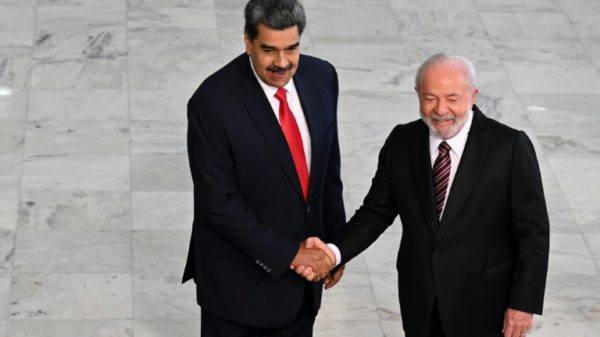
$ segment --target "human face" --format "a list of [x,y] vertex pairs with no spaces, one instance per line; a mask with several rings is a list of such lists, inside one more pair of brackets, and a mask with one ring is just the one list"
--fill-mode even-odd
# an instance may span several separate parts
[[479,91],[468,84],[466,71],[462,65],[449,63],[433,64],[423,75],[421,82],[416,89],[419,98],[421,118],[428,126],[433,134],[443,139],[448,139],[454,137],[462,128],[465,124],[468,118],[468,114]]
[[257,27],[258,34],[252,41],[246,33],[245,38],[246,52],[250,57],[257,75],[266,83],[274,87],[283,87],[291,80],[297,69],[300,55],[299,50],[300,37],[297,25],[283,30],[271,29],[261,23]]

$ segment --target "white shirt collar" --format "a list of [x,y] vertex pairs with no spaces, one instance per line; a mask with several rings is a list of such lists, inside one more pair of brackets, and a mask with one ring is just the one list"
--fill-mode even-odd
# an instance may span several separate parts
[[[461,157],[465,147],[469,132],[472,123],[473,115],[473,111],[470,109],[468,118],[465,124],[457,134],[453,137],[446,140],[446,141],[450,146],[453,152],[454,152],[460,157]],[[437,153],[439,145],[444,140],[435,135],[430,131],[429,133],[430,153]]]
[[[256,72],[252,61],[250,57],[249,56],[249,61],[254,75],[258,81],[262,88],[265,93],[269,98],[274,97],[278,89],[278,88],[270,85],[266,83],[260,78]],[[295,92],[295,88],[293,79],[292,79],[282,88],[286,89],[288,94],[291,93]],[[294,95],[287,95],[287,99],[293,99]]]

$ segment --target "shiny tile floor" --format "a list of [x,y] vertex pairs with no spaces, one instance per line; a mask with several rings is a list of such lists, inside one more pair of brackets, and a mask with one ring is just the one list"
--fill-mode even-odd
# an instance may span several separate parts
[[[109,337],[199,336],[199,313],[192,284],[179,285],[191,225],[192,197],[185,145],[185,101],[204,78],[242,51],[242,0],[0,0],[0,337]],[[304,0],[309,22],[302,41],[304,52],[330,60],[338,69],[341,83],[340,130],[347,209],[357,209],[370,183],[380,146],[393,125],[417,118],[417,102],[412,87],[416,66],[429,55],[443,50],[471,57],[479,70],[481,93],[478,103],[487,114],[527,132],[535,142],[541,164],[552,224],[550,269],[544,317],[538,317],[532,336],[559,337],[600,336],[600,174],[600,25],[600,2],[596,0],[350,0],[338,1]],[[341,285],[327,292],[316,326],[316,337],[403,336],[398,308],[394,263],[402,227],[394,224],[371,249],[351,263]]]

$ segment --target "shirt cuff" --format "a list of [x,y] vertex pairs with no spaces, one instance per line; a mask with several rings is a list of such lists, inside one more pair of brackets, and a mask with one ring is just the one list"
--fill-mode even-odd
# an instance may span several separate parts
[[327,245],[333,252],[336,258],[335,264],[334,267],[336,267],[340,264],[341,260],[341,253],[338,247],[335,245],[331,243],[328,243]]

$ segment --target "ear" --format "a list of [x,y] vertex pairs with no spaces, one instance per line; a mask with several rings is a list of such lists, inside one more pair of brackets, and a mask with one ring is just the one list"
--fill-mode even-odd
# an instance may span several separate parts
[[472,102],[474,103],[479,92],[479,90],[475,88],[472,93]]
[[244,41],[246,49],[246,52],[249,56],[252,52],[252,48],[253,48],[252,42],[248,34],[249,33],[244,33]]

